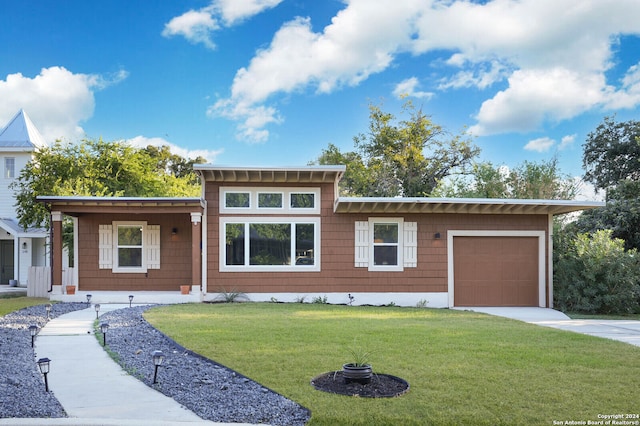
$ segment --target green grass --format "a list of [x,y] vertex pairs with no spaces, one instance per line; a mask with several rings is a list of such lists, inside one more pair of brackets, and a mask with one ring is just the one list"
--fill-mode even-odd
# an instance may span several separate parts
[[0,316],[3,316],[11,312],[15,311],[31,306],[44,304],[49,302],[49,300],[45,298],[31,298],[23,296],[15,297],[8,294],[0,298]]
[[[184,346],[234,369],[312,410],[311,425],[506,425],[553,424],[553,420],[597,420],[598,413],[635,413],[638,409],[637,391],[640,387],[640,348],[617,342],[475,313],[433,309],[337,306],[316,304],[287,304],[248,303],[179,305],[157,308],[144,314],[150,322]],[[348,359],[355,338],[358,346],[372,352],[371,361],[374,371],[402,377],[410,383],[410,392],[398,398],[367,399],[330,394],[315,390],[309,383],[314,376],[339,369]]]

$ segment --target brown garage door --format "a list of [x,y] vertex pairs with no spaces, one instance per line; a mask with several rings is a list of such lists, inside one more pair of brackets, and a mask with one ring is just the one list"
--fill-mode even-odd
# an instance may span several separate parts
[[538,237],[477,237],[455,236],[453,242],[454,268],[454,306],[538,306]]

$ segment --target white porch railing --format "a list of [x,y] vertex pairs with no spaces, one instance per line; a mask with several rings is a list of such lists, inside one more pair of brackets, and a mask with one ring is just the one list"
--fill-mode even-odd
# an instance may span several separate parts
[[[49,297],[49,290],[51,287],[51,268],[43,266],[35,266],[29,268],[27,291],[27,297]],[[62,273],[62,285],[74,285],[74,268],[65,268]]]

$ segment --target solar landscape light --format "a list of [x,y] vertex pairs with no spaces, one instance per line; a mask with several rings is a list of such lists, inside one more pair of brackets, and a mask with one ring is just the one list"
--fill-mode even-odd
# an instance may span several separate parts
[[103,335],[103,346],[106,346],[106,333],[109,327],[109,324],[106,322],[104,322],[100,324],[100,329]]
[[37,326],[32,324],[28,328],[29,331],[31,336],[31,346],[33,349],[34,345],[34,339],[38,331],[38,327]]
[[89,304],[91,300],[92,296],[91,294],[87,294],[86,297],[88,305]]
[[132,301],[134,297],[134,295],[130,295],[128,296],[129,300],[129,307],[131,308],[132,305]]
[[95,303],[94,308],[96,312],[96,319],[98,319],[98,317],[100,309],[100,304],[96,304]]
[[45,387],[46,392],[49,392],[48,385],[47,374],[49,373],[50,365],[50,359],[45,357],[46,358],[40,358],[37,362],[40,372],[44,375]]
[[47,320],[48,319],[50,318],[50,314],[52,307],[51,303],[47,303],[46,305],[45,303],[45,308],[47,316]]
[[157,383],[157,376],[158,368],[163,362],[165,358],[165,356],[162,351],[158,350],[157,350],[153,352],[152,357],[155,368],[153,381],[153,385]]

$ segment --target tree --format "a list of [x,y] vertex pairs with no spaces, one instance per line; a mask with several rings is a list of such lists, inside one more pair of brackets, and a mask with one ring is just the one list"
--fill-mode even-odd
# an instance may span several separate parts
[[[198,182],[185,170],[180,169],[180,177],[172,171],[167,171],[167,164],[162,164],[163,156],[153,155],[153,150],[135,148],[124,142],[107,142],[100,140],[84,140],[77,144],[65,143],[58,141],[50,147],[41,148],[34,153],[34,157],[22,170],[19,176],[12,185],[16,198],[16,209],[20,224],[24,227],[37,226],[48,226],[49,215],[44,205],[36,202],[36,197],[45,195],[58,196],[171,196],[199,196],[200,192]],[[181,163],[176,157],[173,161],[177,164]],[[159,152],[166,152],[163,147]]]
[[604,121],[598,126],[594,132],[589,133],[584,147],[583,158],[583,167],[585,171],[584,180],[593,184],[597,190],[610,188],[617,185],[621,180],[640,181],[640,121],[615,122],[612,117],[605,117]]
[[464,173],[474,157],[479,154],[479,150],[464,134],[451,136],[440,126],[436,124],[410,101],[405,101],[401,112],[409,115],[409,119],[398,122],[393,114],[384,112],[379,106],[369,105],[370,117],[369,131],[353,137],[357,152],[341,153],[332,145],[315,161],[320,164],[328,164],[332,161],[344,161],[347,167],[344,188],[353,195],[366,196],[389,196],[422,197],[429,196],[441,180],[455,173]]
[[617,122],[608,116],[595,130],[588,135],[583,154],[583,165],[585,169],[584,180],[592,183],[596,189],[606,191],[606,206],[602,208],[583,212],[578,219],[575,225],[579,232],[593,233],[599,230],[612,230],[612,237],[625,240],[625,249],[640,248],[640,121]]
[[569,200],[575,197],[579,188],[579,184],[569,176],[562,174],[558,166],[557,159],[554,158],[548,161],[543,161],[538,163],[526,161],[510,170],[505,167],[496,167],[490,162],[485,162],[474,164],[470,176],[455,178],[448,182],[443,182],[438,188],[435,193],[440,196],[467,198],[494,198],[517,199],[554,199]]
[[559,249],[554,251],[554,296],[555,306],[566,312],[576,312],[594,314],[627,314],[640,312],[640,259],[636,250],[625,251],[623,240],[612,237],[611,230],[601,230],[591,234],[583,233],[569,239],[561,233],[554,234],[554,245]]

